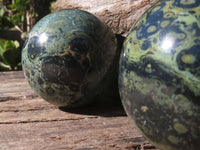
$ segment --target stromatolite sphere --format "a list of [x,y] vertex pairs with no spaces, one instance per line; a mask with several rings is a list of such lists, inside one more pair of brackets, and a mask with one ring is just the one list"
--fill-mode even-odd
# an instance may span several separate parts
[[151,8],[147,10],[132,28],[124,43],[120,61],[120,72],[119,81],[120,93],[124,107],[128,115],[137,127],[149,141],[159,148],[165,150],[197,150],[200,146],[200,0],[164,0],[157,3]]
[[31,87],[44,99],[53,104],[60,106],[77,107],[85,104],[95,96],[100,90],[105,88],[103,82],[106,76],[112,68],[112,64],[116,53],[116,40],[114,34],[95,16],[87,12],[76,9],[71,9],[67,10],[61,10],[50,14],[41,19],[32,29],[27,38],[22,53],[22,64],[25,75]]

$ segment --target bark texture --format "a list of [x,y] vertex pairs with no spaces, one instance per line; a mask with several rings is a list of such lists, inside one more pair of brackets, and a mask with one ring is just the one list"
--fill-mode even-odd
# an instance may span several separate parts
[[54,4],[53,6],[54,10],[66,9],[70,9],[75,8],[87,11],[92,13],[98,17],[104,22],[112,29],[114,33],[126,36],[128,32],[130,29],[141,15],[151,6],[159,0],[57,0]]

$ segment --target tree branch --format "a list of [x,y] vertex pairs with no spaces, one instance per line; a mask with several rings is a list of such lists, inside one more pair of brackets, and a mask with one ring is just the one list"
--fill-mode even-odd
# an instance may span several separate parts
[[20,44],[21,45],[22,45],[24,41],[21,39],[21,35],[22,33],[20,31],[16,30],[12,30],[0,29],[0,39],[11,40],[17,40]]

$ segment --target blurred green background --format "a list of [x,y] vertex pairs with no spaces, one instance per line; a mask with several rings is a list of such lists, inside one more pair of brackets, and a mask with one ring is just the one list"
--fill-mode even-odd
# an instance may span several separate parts
[[21,64],[21,51],[25,40],[28,33],[37,21],[54,10],[52,10],[52,5],[54,2],[54,0],[0,0],[0,71],[9,71],[20,70],[22,69]]

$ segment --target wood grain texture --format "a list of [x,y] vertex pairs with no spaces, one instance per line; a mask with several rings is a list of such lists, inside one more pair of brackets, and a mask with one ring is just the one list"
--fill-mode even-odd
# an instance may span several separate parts
[[115,34],[119,34],[125,36],[126,36],[130,29],[141,15],[150,7],[159,0],[57,0],[55,4],[53,6],[54,10],[66,9],[70,9],[75,8],[87,11],[94,14],[95,15],[99,18],[112,29]]
[[[78,109],[69,109],[59,108],[48,103],[38,96],[30,87],[25,79],[22,71],[16,72],[0,72],[0,150],[41,150],[45,149],[52,150],[57,150],[61,149],[66,150],[133,150],[156,150],[136,129],[129,120],[121,106],[101,105],[93,105],[89,107]],[[77,8],[88,11],[96,15],[112,29],[115,34],[126,36],[128,32],[137,19],[141,16],[144,11],[154,4],[158,0],[78,0],[74,1],[70,0],[57,0],[53,7],[55,10]]]
[[34,91],[30,88],[21,71],[17,72],[0,72],[0,150],[41,150],[45,149],[52,150],[57,150],[62,149],[66,150],[70,149],[75,150],[120,150],[124,149],[130,150],[149,149],[156,150],[134,127],[127,117],[122,107],[120,106],[116,107],[106,106],[94,106],[78,109],[60,109],[48,103],[34,93]]

